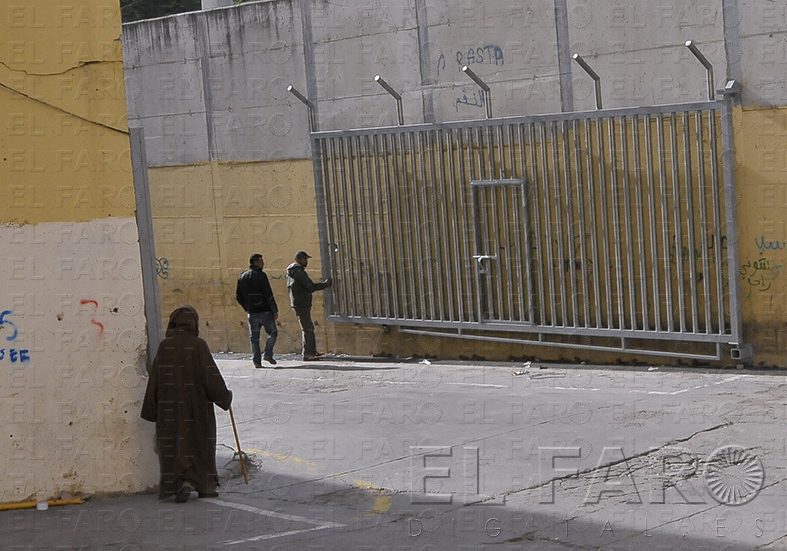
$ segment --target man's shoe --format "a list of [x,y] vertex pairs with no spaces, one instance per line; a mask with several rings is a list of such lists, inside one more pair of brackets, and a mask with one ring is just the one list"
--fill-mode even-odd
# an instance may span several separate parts
[[264,367],[261,365],[256,364],[255,363],[254,368],[258,368],[259,369]]
[[194,489],[192,485],[188,482],[184,482],[181,486],[176,496],[176,500],[174,500],[178,503],[183,503],[187,502],[189,498],[191,493]]
[[205,493],[199,492],[198,495],[201,498],[213,498],[218,497],[218,493],[214,491],[214,492],[209,493]]
[[312,356],[304,356],[302,360],[303,361],[316,361],[319,359],[318,356],[314,355]]
[[324,356],[326,354],[321,352],[316,352],[314,355],[315,358]]
[[276,366],[277,362],[272,356],[270,357],[264,357],[263,360],[266,361],[272,365]]

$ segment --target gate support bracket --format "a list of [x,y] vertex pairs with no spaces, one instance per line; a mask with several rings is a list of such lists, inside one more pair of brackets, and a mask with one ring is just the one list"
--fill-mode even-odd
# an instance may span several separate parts
[[724,89],[717,90],[717,94],[721,95],[725,97],[730,96],[736,96],[740,95],[742,88],[741,84],[739,81],[732,79],[726,81]]
[[706,70],[707,78],[707,85],[708,101],[712,101],[715,99],[714,90],[714,79],[713,66],[701,52],[697,47],[693,40],[687,40],[684,44],[703,66]]
[[753,345],[750,343],[742,343],[737,346],[731,349],[731,359],[737,361],[746,365],[753,365],[754,358],[753,349]]
[[491,91],[489,86],[473,71],[465,64],[460,70],[463,72],[469,77],[481,88],[484,93],[484,100],[486,108],[486,118],[491,119],[492,117],[491,95]]
[[404,123],[403,115],[402,100],[401,95],[394,90],[380,75],[376,75],[373,80],[377,83],[383,88],[395,99],[397,104],[398,123],[401,127]]

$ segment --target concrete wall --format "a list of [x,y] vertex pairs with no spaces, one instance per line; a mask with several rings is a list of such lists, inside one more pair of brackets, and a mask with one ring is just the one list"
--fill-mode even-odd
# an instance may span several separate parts
[[0,387],[3,397],[1,423],[5,443],[0,449],[4,475],[0,484],[0,501],[53,498],[68,493],[139,491],[158,482],[152,426],[138,419],[145,385],[146,338],[140,259],[123,79],[119,3],[86,0],[54,8],[41,0],[0,9],[0,26],[5,40],[0,48],[0,214],[0,282]]
[[[319,127],[324,130],[396,124],[395,102],[372,79],[378,73],[403,95],[405,123],[483,118],[485,108],[478,87],[459,69],[466,63],[491,86],[493,115],[502,116],[590,109],[594,106],[592,82],[569,56],[579,52],[602,78],[602,96],[605,108],[704,100],[707,93],[705,70],[682,44],[692,38],[715,67],[715,88],[720,88],[729,76],[743,83],[742,105],[735,113],[742,265],[764,257],[773,268],[766,274],[742,274],[746,339],[755,343],[756,361],[781,364],[787,343],[783,311],[786,272],[781,269],[787,233],[782,226],[785,165],[779,156],[783,127],[785,43],[787,10],[766,0],[717,0],[689,5],[676,1],[595,2],[586,0],[538,0],[522,6],[504,2],[473,3],[426,0],[396,0],[349,7],[313,0],[299,3],[277,0],[126,25],[123,33],[130,119],[146,128],[152,186],[184,185],[204,178],[214,193],[196,218],[187,219],[153,202],[157,228],[217,222],[210,241],[221,242],[221,233],[244,227],[243,236],[231,237],[238,245],[232,255],[201,243],[203,258],[216,259],[213,265],[192,266],[196,288],[214,289],[212,346],[244,351],[247,346],[231,295],[236,275],[248,251],[285,259],[301,247],[317,251],[311,174],[307,162],[309,153],[307,109],[284,90],[289,83],[308,95],[316,105]],[[396,336],[376,328],[332,325],[322,336],[332,349],[350,352],[410,352],[506,358],[510,355],[573,356],[574,352]],[[239,226],[227,223],[215,208],[240,185],[262,188],[259,208],[247,208]],[[292,221],[292,235],[280,243],[253,236],[252,221],[267,227]],[[193,258],[177,230],[170,230],[168,244],[159,230],[157,248],[176,258]],[[286,180],[294,202],[280,209],[264,195]],[[282,329],[296,344],[278,348],[279,352],[297,349],[298,328],[286,319]],[[166,281],[165,300],[178,304],[176,279]],[[617,356],[581,354],[584,359],[614,360]],[[303,220],[283,219],[294,210],[308,215]],[[233,177],[242,168],[244,177]]]

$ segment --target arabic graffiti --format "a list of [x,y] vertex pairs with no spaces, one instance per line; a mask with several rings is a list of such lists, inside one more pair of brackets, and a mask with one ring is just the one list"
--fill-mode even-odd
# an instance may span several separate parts
[[163,279],[168,279],[168,273],[169,263],[166,257],[156,258],[156,267],[157,275]]
[[[29,349],[5,348],[0,348],[0,362],[7,359],[12,363],[24,363],[30,361]],[[0,328],[4,333],[7,329],[11,333],[5,337],[7,341],[14,341],[18,336],[18,331],[16,325],[7,318],[13,315],[13,311],[9,310],[5,310],[0,313]]]
[[472,95],[472,102],[471,102],[466,90],[462,90],[462,96],[457,98],[455,102],[455,108],[458,113],[460,105],[466,105],[472,107],[484,108],[485,102],[484,94],[479,92],[473,92]]
[[[715,263],[716,261],[715,256],[710,253],[715,248],[716,238],[715,234],[708,235],[708,241],[706,249],[710,262]],[[673,235],[671,240],[672,244],[669,251],[670,262],[673,263],[677,260],[678,255],[676,246],[674,243],[675,239],[675,235]],[[683,263],[689,261],[690,253],[690,248],[682,244],[680,256]],[[720,238],[721,251],[726,251],[727,247],[727,237],[723,235]],[[695,259],[702,259],[702,253],[701,249],[694,248],[694,253]]]
[[760,251],[769,250],[778,250],[787,249],[787,241],[770,241],[766,242],[765,236],[760,236],[759,238],[755,237],[755,243]]
[[740,272],[745,282],[755,289],[761,292],[768,291],[771,287],[771,280],[778,278],[781,270],[783,266],[781,264],[777,265],[773,265],[766,257],[762,257],[752,263],[751,259],[741,266]]

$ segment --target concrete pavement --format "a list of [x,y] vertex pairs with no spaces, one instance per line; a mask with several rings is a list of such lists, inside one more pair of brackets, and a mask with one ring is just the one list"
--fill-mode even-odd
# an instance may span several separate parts
[[149,494],[94,498],[85,505],[0,513],[3,549],[75,549],[150,550],[255,549],[276,551],[310,549],[514,550],[787,549],[787,437],[787,388],[781,372],[507,364],[332,359],[307,364],[284,358],[277,369],[254,369],[248,359],[218,359],[220,367],[235,395],[234,411],[241,443],[251,462],[250,484],[244,484],[237,460],[232,460],[235,444],[228,414],[218,411],[219,437],[218,462],[224,482],[217,499],[194,499],[182,505]]

